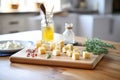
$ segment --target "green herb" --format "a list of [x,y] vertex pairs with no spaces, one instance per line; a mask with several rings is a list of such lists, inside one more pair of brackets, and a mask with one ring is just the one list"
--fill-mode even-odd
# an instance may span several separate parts
[[49,53],[47,54],[46,55],[46,59],[49,59],[51,56],[51,54]]
[[86,43],[85,44],[85,48],[86,46],[85,50],[89,52],[91,52],[96,55],[99,55],[104,53],[105,54],[109,53],[108,52],[107,48],[111,48],[115,49],[115,47],[111,44],[106,43],[101,41],[100,39],[94,38],[92,39],[87,39]]

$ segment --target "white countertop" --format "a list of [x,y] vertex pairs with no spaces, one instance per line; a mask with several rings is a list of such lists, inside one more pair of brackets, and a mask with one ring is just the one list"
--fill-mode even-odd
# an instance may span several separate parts
[[[41,40],[41,35],[42,35],[40,30],[36,30],[32,31],[28,31],[22,32],[17,33],[7,34],[0,35],[0,41],[5,40],[20,40],[31,41],[36,42],[37,40]],[[54,39],[56,41],[63,39],[62,38],[62,36],[60,34],[56,33],[55,32]]]

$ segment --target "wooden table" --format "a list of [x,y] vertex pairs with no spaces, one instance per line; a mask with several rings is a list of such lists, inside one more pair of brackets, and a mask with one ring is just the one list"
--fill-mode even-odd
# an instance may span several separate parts
[[[120,80],[120,43],[114,42],[109,42],[115,45],[117,49],[115,50],[110,50],[109,54],[105,55],[103,59],[102,59],[94,70],[75,69],[73,68],[58,67],[48,66],[36,65],[24,64],[12,63],[9,61],[9,57],[0,57],[0,80]],[[0,40],[14,39],[17,40],[30,40],[35,41],[41,39],[41,32],[39,31],[30,31],[26,32],[16,33],[12,34],[0,35]],[[80,42],[84,42],[85,40],[84,38],[76,37],[76,40]],[[55,39],[60,39],[61,35],[57,34],[55,34]]]

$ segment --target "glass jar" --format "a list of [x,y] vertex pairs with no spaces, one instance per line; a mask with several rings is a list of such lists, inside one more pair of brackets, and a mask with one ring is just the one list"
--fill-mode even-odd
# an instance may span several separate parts
[[63,33],[63,39],[65,42],[65,44],[73,44],[75,41],[75,35],[72,29],[73,28],[73,24],[69,24],[65,23],[65,31]]
[[18,9],[19,7],[19,0],[11,0],[11,4],[10,5],[11,9]]
[[46,20],[44,16],[41,22],[41,26],[42,36],[42,40],[45,42],[50,42],[54,40],[54,27],[53,14],[47,13],[46,16]]

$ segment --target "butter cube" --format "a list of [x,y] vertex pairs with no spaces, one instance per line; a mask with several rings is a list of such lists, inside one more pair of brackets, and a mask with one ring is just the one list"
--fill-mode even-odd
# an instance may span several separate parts
[[40,46],[45,48],[45,50],[48,50],[48,45],[47,44],[43,44]]
[[52,42],[50,44],[50,49],[51,51],[55,49],[55,44],[56,43]]
[[60,44],[63,48],[64,46],[64,41],[62,40],[57,43]]
[[61,50],[57,44],[55,47],[55,50]]
[[38,40],[40,41],[37,41],[35,45],[37,49],[38,48],[41,47],[42,43],[42,40]]
[[67,49],[65,45],[62,49],[62,52],[65,53],[66,53],[68,49]]
[[38,49],[38,53],[41,54],[45,54],[46,53],[46,49],[43,47],[39,47]]
[[89,59],[91,57],[91,53],[87,52],[88,51],[83,51],[83,58],[85,59]]
[[64,40],[63,42],[62,40],[58,42],[58,45],[61,50],[64,46]]
[[73,52],[79,52],[80,54],[80,50],[77,48],[75,48],[74,47]]
[[73,51],[67,50],[67,56],[72,57]]
[[69,48],[67,49],[72,51],[73,49],[73,45],[72,44],[67,44],[66,47]]
[[76,52],[75,51],[72,55],[72,59],[77,60],[81,59],[80,58],[80,53]]
[[60,56],[60,52],[61,54],[60,50],[53,50],[52,55],[56,56]]

